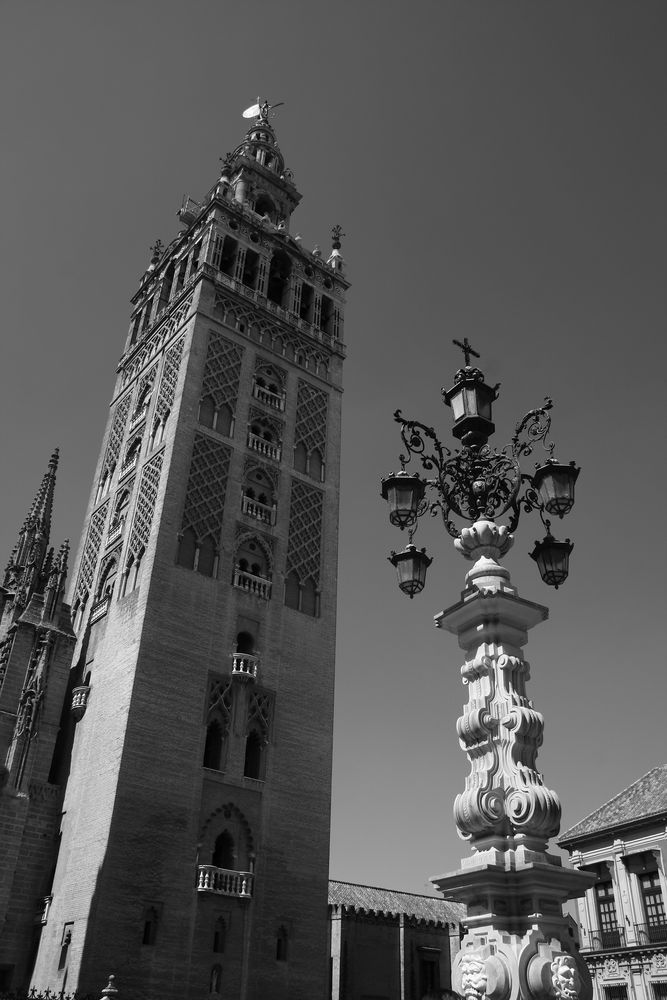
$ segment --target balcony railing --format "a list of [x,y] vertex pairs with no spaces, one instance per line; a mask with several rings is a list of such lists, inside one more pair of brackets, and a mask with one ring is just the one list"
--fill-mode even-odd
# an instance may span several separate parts
[[139,459],[139,453],[140,452],[136,451],[127,458],[121,466],[120,475],[121,478],[129,472],[136,467]]
[[616,948],[620,948],[625,946],[625,933],[623,928],[618,928],[604,931],[598,931],[591,934],[590,938],[590,942],[588,946],[582,946],[582,950],[588,950],[597,951]]
[[49,895],[42,898],[41,906],[34,920],[34,923],[44,925],[48,922],[48,917],[51,905],[53,899],[53,895]]
[[248,899],[252,897],[254,878],[254,873],[229,870],[205,865],[198,868],[197,891]]
[[107,613],[110,602],[110,597],[106,595],[92,606],[90,614],[89,624],[93,624],[103,618]]
[[667,942],[667,920],[661,923],[641,924],[635,924],[635,937],[638,945],[642,945]]
[[252,574],[237,567],[234,571],[233,578],[233,585],[249,593],[266,600],[270,598],[272,585],[270,580],[266,578]]
[[269,441],[248,431],[248,446],[259,453],[274,460],[279,461],[281,457],[281,444]]
[[285,397],[284,393],[276,393],[254,382],[253,389],[253,394],[259,401],[280,411],[284,411],[285,407]]
[[235,652],[231,654],[232,660],[232,675],[244,679],[253,680],[257,679],[259,659],[256,655]]
[[146,418],[148,410],[148,405],[144,405],[136,412],[132,415],[129,426],[128,433],[132,433]]
[[123,529],[124,523],[124,519],[120,519],[120,520],[110,526],[107,537],[107,544],[110,544],[118,538],[121,534]]
[[90,685],[81,685],[72,690],[71,712],[74,717],[75,721],[79,721],[85,713],[87,707],[87,703],[90,691]]
[[242,509],[243,513],[260,521],[265,524],[272,525],[275,523],[276,509],[275,505],[271,506],[267,505],[245,495],[242,496]]

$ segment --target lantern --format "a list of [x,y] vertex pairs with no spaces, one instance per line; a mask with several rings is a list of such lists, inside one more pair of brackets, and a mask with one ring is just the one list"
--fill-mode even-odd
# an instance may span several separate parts
[[426,555],[425,547],[419,550],[412,544],[408,544],[402,552],[397,553],[392,551],[389,561],[393,564],[397,571],[399,588],[412,599],[414,595],[421,592],[425,586],[426,570],[433,560]]
[[381,481],[381,491],[382,497],[389,502],[389,515],[390,523],[403,529],[414,524],[418,515],[419,506],[424,496],[425,484],[418,474],[410,475],[403,470],[396,474],[392,474]]
[[566,465],[562,464],[553,459],[549,459],[544,466],[538,467],[533,477],[532,484],[538,493],[546,511],[552,515],[557,515],[561,518],[570,511],[574,503],[574,487],[580,470],[573,461]]
[[556,540],[549,532],[541,542],[535,542],[534,550],[530,553],[530,557],[536,561],[542,579],[544,583],[557,589],[566,580],[569,570],[569,556],[574,546],[568,538],[564,542]]
[[468,366],[457,372],[454,386],[448,390],[443,389],[442,394],[446,404],[452,408],[454,420],[452,434],[467,446],[484,445],[496,428],[492,420],[492,402],[496,399],[498,386],[492,387],[486,384],[482,373],[479,369]]

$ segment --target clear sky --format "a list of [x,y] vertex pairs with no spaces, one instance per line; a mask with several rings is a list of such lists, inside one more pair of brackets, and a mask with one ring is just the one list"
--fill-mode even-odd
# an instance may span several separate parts
[[275,123],[280,144],[304,199],[292,224],[306,246],[327,245],[331,225],[342,223],[349,279],[341,505],[337,683],[331,877],[420,892],[432,875],[455,869],[468,848],[456,836],[450,806],[469,769],[454,730],[464,699],[456,640],[432,626],[432,616],[458,599],[467,567],[437,522],[422,523],[416,539],[434,556],[426,590],[411,602],[398,591],[386,554],[406,541],[387,521],[378,479],[398,467],[399,436],[391,416],[396,407],[449,435],[450,415],[439,398],[462,359],[450,341],[470,337],[490,382],[503,382],[495,413],[499,445],[509,438],[516,420],[551,393],[557,456],[582,464],[575,509],[557,531],[575,540],[570,580],[557,592],[545,587],[527,553],[542,532],[537,518],[525,517],[507,564],[523,596],[550,606],[550,620],[531,633],[529,693],[546,718],[545,742],[537,762],[563,802],[564,829],[665,758],[665,492],[665,359],[667,244],[667,7],[664,2],[472,0],[366,0],[261,2],[44,0],[5,0],[0,48],[3,155],[0,164],[4,203],[0,269],[2,311],[0,557],[6,559],[54,445],[62,447],[53,540],[78,539],[133,294],[155,238],[172,239],[183,193],[200,197],[217,178],[218,158],[241,141],[246,126],[240,112],[260,95],[285,103]]

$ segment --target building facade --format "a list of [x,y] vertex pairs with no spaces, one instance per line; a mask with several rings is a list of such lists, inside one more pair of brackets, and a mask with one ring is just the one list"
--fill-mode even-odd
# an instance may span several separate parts
[[464,909],[462,905],[432,897],[331,880],[329,886],[330,962],[331,1000],[420,1000],[439,997],[451,991],[451,964],[460,947]]
[[[39,914],[35,957],[4,958],[16,986],[97,993],[111,972],[131,997],[325,998],[327,991],[327,902],[335,628],[343,312],[346,282],[337,226],[329,255],[306,251],[288,229],[300,196],[284,161],[264,102],[239,146],[224,161],[219,179],[200,203],[188,198],[179,214],[184,229],[165,249],[158,243],[134,299],[130,330],[120,362],[71,586],[75,647],[60,583],[48,574],[51,650],[66,649],[73,669],[58,672],[63,717],[49,720],[52,744],[32,778],[47,786],[58,823],[48,841],[55,860],[32,895],[47,898],[49,911]],[[12,675],[12,713],[18,715],[21,684],[8,667],[2,696]],[[23,750],[10,735],[9,776]],[[10,656],[17,655],[18,624]]]
[[569,851],[574,867],[597,875],[597,881],[578,902],[581,952],[589,967],[594,987],[594,1000],[665,1000],[667,996],[667,884],[665,864],[667,860],[667,764],[654,768],[608,802],[591,813],[559,838],[558,844]]

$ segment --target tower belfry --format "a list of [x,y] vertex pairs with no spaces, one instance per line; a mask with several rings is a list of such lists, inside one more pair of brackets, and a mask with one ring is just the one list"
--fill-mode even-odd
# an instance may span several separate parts
[[40,989],[94,992],[111,971],[127,995],[312,999],[325,995],[328,968],[326,931],[335,626],[343,312],[346,288],[339,227],[335,227],[330,255],[307,251],[288,229],[300,197],[277,142],[267,102],[259,104],[243,142],[224,158],[219,178],[201,202],[187,197],[179,214],[183,229],[165,248],[158,242],[134,298],[129,334],[120,361],[73,579],[71,597],[77,641],[71,680],[72,696],[54,775],[70,759],[59,849],[50,902],[31,982]]

